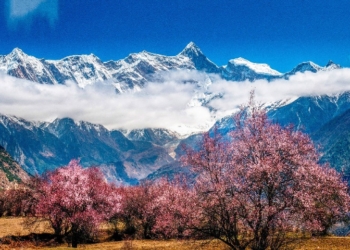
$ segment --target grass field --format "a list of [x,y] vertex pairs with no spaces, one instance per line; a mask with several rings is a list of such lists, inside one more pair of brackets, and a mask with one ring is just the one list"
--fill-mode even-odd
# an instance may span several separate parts
[[[205,241],[182,241],[170,240],[166,241],[144,240],[128,240],[130,241],[111,242],[107,242],[92,244],[79,245],[79,249],[93,250],[106,249],[115,250],[119,249],[126,250],[140,249],[145,250],[150,250],[163,249],[174,250],[178,249],[183,250],[193,250],[197,249],[210,250],[210,249],[217,250],[226,250],[225,245],[217,241],[203,242]],[[296,246],[296,250],[350,250],[350,237],[324,237],[322,238],[312,238],[301,241]],[[0,218],[0,238],[10,235],[15,236],[24,236],[33,233],[51,233],[50,229],[44,223],[38,224],[33,231],[28,229],[23,228],[23,218]],[[40,243],[30,242],[18,241],[7,244],[0,245],[0,249],[23,249],[58,250],[73,249],[67,247],[67,244],[58,246],[46,247],[40,246]]]

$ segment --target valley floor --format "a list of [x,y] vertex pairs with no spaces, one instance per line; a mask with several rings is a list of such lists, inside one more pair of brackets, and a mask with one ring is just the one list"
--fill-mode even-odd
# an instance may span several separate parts
[[[177,249],[184,250],[194,250],[198,249],[205,250],[226,250],[225,245],[217,241],[199,241],[159,240],[124,240],[126,241],[112,242],[107,242],[92,244],[79,245],[77,248],[89,250],[100,250],[104,249],[115,250],[119,249],[126,250],[154,250],[162,249],[173,250]],[[300,250],[346,250],[350,249],[350,237],[324,237],[318,238],[310,238],[303,240],[297,244],[295,249]],[[10,218],[0,218],[0,239],[9,235],[16,236],[24,236],[30,234],[31,230],[23,228],[23,218]],[[53,247],[44,247],[39,244],[34,244],[33,242],[13,241],[6,244],[0,245],[0,249],[26,249],[33,250],[31,249],[48,250],[67,250],[72,248],[67,247],[67,244]],[[44,224],[40,224],[35,230],[36,233],[51,233],[46,228]]]

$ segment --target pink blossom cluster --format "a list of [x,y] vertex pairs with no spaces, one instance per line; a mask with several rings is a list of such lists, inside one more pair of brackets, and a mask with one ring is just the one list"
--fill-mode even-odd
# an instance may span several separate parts
[[120,210],[120,201],[121,197],[114,189],[114,187],[106,182],[101,172],[96,168],[82,168],[75,159],[66,166],[49,173],[45,177],[41,179],[36,190],[37,202],[35,208],[35,216],[47,219],[58,236],[69,234],[72,239],[72,245],[76,245],[79,237],[83,235],[94,236],[98,227],[101,223]]

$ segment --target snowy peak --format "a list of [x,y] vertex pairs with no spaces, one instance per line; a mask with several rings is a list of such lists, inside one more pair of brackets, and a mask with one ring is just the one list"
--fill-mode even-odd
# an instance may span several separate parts
[[260,79],[270,80],[280,78],[284,75],[271,68],[268,64],[260,63],[254,63],[240,57],[235,59],[231,59],[226,66],[221,67],[221,76],[227,80],[240,81],[246,81],[244,80],[254,81]]
[[27,56],[20,48],[15,48],[9,53],[8,57],[11,58],[23,58]]
[[143,87],[145,83],[151,81],[154,73],[158,72],[165,71],[180,69],[195,69],[195,68],[192,62],[188,57],[180,56],[167,56],[156,54],[151,53],[146,51],[143,51],[139,53],[133,53],[121,60],[114,62],[108,62],[104,64],[110,71],[112,76],[112,79],[115,84],[115,86],[119,92],[136,91]]
[[184,49],[183,51],[178,54],[178,57],[186,57],[190,59],[194,65],[194,67],[198,70],[203,71],[209,73],[219,73],[220,71],[218,66],[207,58],[197,45],[193,42],[190,42]]
[[4,66],[8,67],[12,69],[13,69],[22,63],[26,63],[35,64],[40,63],[39,60],[24,53],[21,49],[17,48],[15,48],[7,55],[0,57],[0,68],[4,68]]
[[[91,55],[74,55],[66,57],[59,61],[79,61],[83,63],[102,63],[102,62],[98,57],[93,54],[89,54]],[[46,60],[49,62],[53,63],[57,63],[57,61],[53,60]]]
[[325,67],[320,66],[315,63],[311,61],[309,61],[303,62],[299,64],[291,71],[287,73],[286,73],[284,77],[288,79],[291,75],[294,75],[300,72],[300,73],[304,73],[308,71],[314,73],[316,73],[320,71],[328,71],[338,69],[342,68],[341,67],[339,64],[335,64],[334,62],[330,60]]
[[44,60],[40,60],[32,56],[26,55],[20,48],[15,48],[12,52],[4,56],[0,56],[0,70],[10,75],[18,78],[25,79],[36,82],[40,83],[53,84],[54,82],[52,76],[48,70],[43,64]]
[[158,128],[159,129],[146,128],[148,129],[136,129],[129,131],[124,131],[124,135],[130,140],[135,141],[143,141],[150,142],[156,145],[164,145],[167,143],[171,142],[180,138],[180,135],[175,132],[166,129],[162,129]]
[[144,51],[137,53],[132,53],[128,55],[125,59],[117,61],[119,62],[117,63],[121,63],[125,62],[131,65],[132,64],[138,63],[141,61],[146,61],[150,63],[150,64],[154,64],[158,62],[168,58],[170,60],[175,57],[169,57],[153,53],[148,52],[144,50]]
[[311,61],[306,61],[308,62],[304,62],[297,65],[292,71],[299,72],[303,73],[307,71],[310,71],[315,73],[321,70],[322,68],[322,67],[316,64]]
[[18,126],[22,126],[28,129],[33,129],[31,128],[36,127],[35,122],[31,122],[27,121],[22,118],[16,117],[18,116],[10,115],[0,114],[0,124],[5,127],[7,128],[9,124],[17,124]]
[[326,64],[326,68],[330,70],[333,69],[339,69],[342,67],[340,65],[335,63],[331,60]]
[[179,55],[181,55],[186,56],[190,58],[197,57],[201,55],[204,55],[202,51],[200,49],[194,42],[190,42],[182,51]]
[[229,61],[229,63],[235,66],[244,66],[248,68],[257,73],[262,74],[270,75],[275,76],[280,76],[283,74],[271,68],[268,64],[262,63],[254,63],[247,60],[241,57],[235,59],[234,59],[233,59]]

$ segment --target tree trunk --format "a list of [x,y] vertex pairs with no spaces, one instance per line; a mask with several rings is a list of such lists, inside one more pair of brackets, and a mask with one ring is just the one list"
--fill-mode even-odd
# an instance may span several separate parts
[[147,225],[148,224],[144,225],[143,236],[144,239],[148,239],[148,235],[147,230],[148,232],[147,228],[148,229]]
[[263,250],[267,249],[269,244],[268,243],[269,229],[266,227],[265,227],[261,230],[260,234],[258,233],[255,237],[252,248],[252,250]]
[[72,225],[71,234],[72,249],[73,248],[77,248],[79,238],[79,234],[76,226],[74,225]]
[[72,248],[77,248],[78,244],[78,238],[75,232],[74,234],[73,232],[72,237]]

